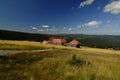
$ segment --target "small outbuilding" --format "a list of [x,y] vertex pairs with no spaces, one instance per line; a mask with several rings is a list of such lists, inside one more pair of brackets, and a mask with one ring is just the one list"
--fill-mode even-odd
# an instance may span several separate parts
[[69,43],[71,47],[75,47],[80,48],[80,42],[77,40],[75,39],[73,40]]
[[44,40],[42,44],[48,44],[48,41]]

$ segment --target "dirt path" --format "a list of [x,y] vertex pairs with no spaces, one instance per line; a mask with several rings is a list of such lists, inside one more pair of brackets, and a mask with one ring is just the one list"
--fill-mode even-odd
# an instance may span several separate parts
[[43,50],[0,50],[0,56],[2,56],[10,54],[14,54],[27,52],[39,52],[46,51],[50,51],[54,49],[45,49]]

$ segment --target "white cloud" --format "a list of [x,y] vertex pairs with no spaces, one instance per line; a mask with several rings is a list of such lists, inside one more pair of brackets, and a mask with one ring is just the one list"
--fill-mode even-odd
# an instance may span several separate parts
[[95,0],[86,0],[83,2],[81,2],[79,8],[82,7],[92,4],[94,1]]
[[68,27],[64,27],[63,26],[62,31],[67,31],[65,32],[70,31],[71,31],[75,28]]
[[63,30],[66,30],[66,27],[64,27]]
[[89,27],[94,27],[98,26],[101,22],[102,21],[92,21],[90,22],[89,22],[85,25]]
[[70,31],[72,31],[72,28],[67,29]]
[[46,29],[46,31],[49,31],[51,29]]
[[120,1],[115,1],[111,2],[111,3],[106,5],[104,8],[104,12],[110,12],[112,14],[120,14]]
[[35,27],[31,28],[34,29],[38,29]]
[[53,29],[55,28],[51,29],[49,30],[51,31],[57,31],[57,29]]
[[49,28],[49,25],[42,25],[43,28]]
[[57,31],[57,29],[55,25],[49,26],[51,25],[42,25],[40,28],[42,29],[39,29],[39,33],[41,31],[48,32],[52,32]]
[[88,27],[98,27],[101,23],[101,21],[92,21],[78,26],[77,27],[77,28]]
[[37,32],[48,33],[48,32],[52,33],[53,32],[57,32],[58,30],[54,24],[53,26],[47,25],[43,25],[41,26],[34,27],[32,26],[29,27]]
[[37,28],[32,26],[29,27],[32,28],[34,30],[38,29]]

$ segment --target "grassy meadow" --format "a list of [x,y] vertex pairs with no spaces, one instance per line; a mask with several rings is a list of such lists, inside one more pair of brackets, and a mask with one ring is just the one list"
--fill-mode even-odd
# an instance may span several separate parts
[[[53,50],[49,51],[35,52],[23,53],[13,54],[15,55],[0,56],[0,80],[119,80],[120,78],[120,51],[108,50],[93,48],[81,47],[83,48],[73,48],[58,46],[48,45],[44,45],[38,42],[22,41],[10,41],[0,40],[0,47],[1,51],[3,49],[8,50],[6,49],[13,50],[24,50],[41,49],[45,49],[52,48]],[[89,65],[86,63],[89,62]],[[32,49],[31,47],[32,45]]]
[[[33,42],[33,41],[0,40],[0,50],[42,50],[42,49],[50,49],[55,47],[55,48],[63,48],[62,46],[55,46],[55,45],[50,45],[50,44],[47,44],[47,45],[42,44],[42,42]],[[65,47],[64,47],[65,48]]]

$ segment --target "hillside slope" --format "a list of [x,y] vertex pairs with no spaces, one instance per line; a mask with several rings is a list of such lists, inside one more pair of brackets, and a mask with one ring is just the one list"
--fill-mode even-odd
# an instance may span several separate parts
[[48,40],[50,36],[51,38],[52,35],[43,34],[39,34],[27,33],[22,32],[10,31],[4,30],[0,30],[0,39],[7,40],[24,40],[35,41],[39,41]]
[[[120,51],[106,50],[102,49],[90,48],[82,47],[84,48],[73,48],[58,46],[54,46],[53,50],[49,51],[36,52],[18,53],[20,54],[11,55],[3,56],[5,57],[0,56],[0,80],[41,80],[119,80],[120,78],[119,73],[120,75]],[[34,43],[34,44],[37,42],[33,43],[35,42],[31,43],[29,43],[30,45]],[[44,47],[47,45],[40,45]],[[54,45],[51,45],[51,49],[53,46]],[[49,46],[50,48],[50,45]]]
[[114,35],[91,35],[77,34],[63,34],[65,35],[62,34],[57,36],[64,37],[69,40],[76,39],[78,39],[81,43],[81,45],[86,46],[92,47],[103,48],[113,48],[117,50],[118,49],[120,49],[120,36]]

